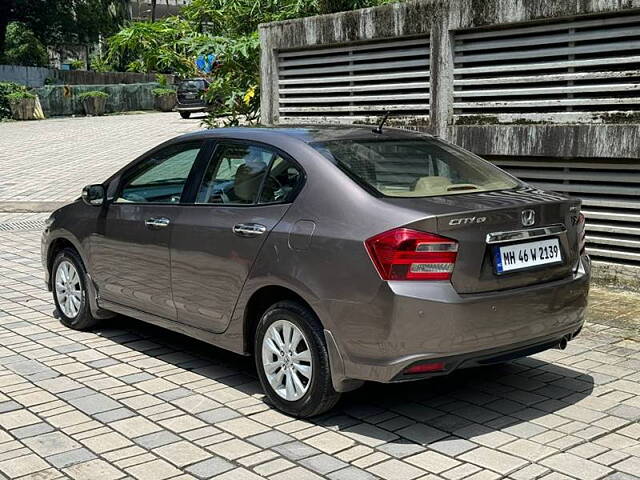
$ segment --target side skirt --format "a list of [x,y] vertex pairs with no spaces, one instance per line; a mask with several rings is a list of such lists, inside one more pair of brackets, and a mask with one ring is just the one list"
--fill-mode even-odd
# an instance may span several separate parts
[[227,333],[222,333],[218,334],[192,326],[144,312],[112,302],[100,299],[100,308],[126,316],[132,317],[138,320],[165,328],[172,331],[177,332],[226,350],[245,356],[250,356],[244,349],[243,340],[240,335],[235,335]]

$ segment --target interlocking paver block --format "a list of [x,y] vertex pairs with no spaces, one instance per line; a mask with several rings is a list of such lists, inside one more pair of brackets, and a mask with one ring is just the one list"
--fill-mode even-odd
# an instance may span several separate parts
[[127,437],[133,438],[162,430],[162,428],[143,417],[138,416],[117,421],[110,424],[110,427],[118,431]]
[[122,406],[120,403],[100,393],[96,393],[96,394],[73,399],[69,400],[69,403],[85,413],[91,415],[102,412],[119,408]]
[[425,472],[413,466],[395,459],[392,459],[369,468],[368,471],[386,480],[412,480],[424,474]]
[[195,463],[210,457],[210,454],[204,450],[186,441],[180,441],[180,442],[169,444],[152,450],[158,455],[164,458],[179,467],[181,467]]
[[122,478],[125,476],[122,472],[105,461],[100,459],[95,459],[85,462],[76,464],[66,468],[63,471],[75,480],[100,479],[98,480],[114,480]]
[[548,467],[561,473],[585,480],[594,480],[599,479],[614,470],[598,464],[589,460],[578,457],[568,453],[560,453],[541,461],[543,465]]
[[405,461],[425,470],[425,471],[437,474],[460,465],[460,462],[444,455],[431,451],[427,451],[404,459]]
[[208,479],[225,472],[234,468],[233,464],[221,458],[214,457],[204,461],[197,463],[186,468],[186,471],[201,479]]
[[46,457],[68,451],[80,447],[80,444],[61,432],[52,432],[28,438],[23,441],[29,448],[42,457]]
[[22,409],[0,414],[0,427],[9,430],[16,428],[22,427],[40,422],[40,420],[37,416],[26,410]]
[[96,455],[84,448],[80,448],[78,449],[72,450],[47,457],[48,462],[58,469],[60,469],[79,463],[85,462],[96,458]]
[[527,461],[513,456],[483,447],[479,447],[464,454],[459,457],[460,460],[467,461],[502,474],[506,475],[527,464]]
[[309,469],[314,471],[322,475],[325,475],[333,471],[347,467],[348,464],[326,454],[323,453],[318,455],[299,460],[301,464]]
[[0,472],[4,473],[10,478],[16,478],[46,469],[49,465],[46,461],[34,454],[29,454],[31,455],[22,456],[0,462]]
[[332,431],[328,431],[319,435],[305,439],[305,443],[306,443],[326,453],[332,454],[350,447],[356,444],[354,440],[345,436]]

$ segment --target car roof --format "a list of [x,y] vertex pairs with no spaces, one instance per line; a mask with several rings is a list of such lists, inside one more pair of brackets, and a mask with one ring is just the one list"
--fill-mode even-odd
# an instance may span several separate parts
[[336,141],[348,139],[375,140],[386,139],[399,139],[403,138],[412,139],[432,136],[419,132],[387,127],[383,127],[381,134],[373,132],[374,125],[359,126],[349,125],[289,125],[273,127],[246,127],[218,128],[190,133],[178,138],[184,139],[225,137],[234,139],[255,140],[272,140],[295,139],[307,143]]

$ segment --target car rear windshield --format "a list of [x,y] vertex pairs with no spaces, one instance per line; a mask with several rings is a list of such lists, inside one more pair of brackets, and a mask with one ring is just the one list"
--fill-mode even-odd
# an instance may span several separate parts
[[388,139],[372,140],[345,139],[337,141],[319,142],[310,144],[317,150],[360,183],[373,188],[383,195],[393,197],[426,197],[481,192],[514,188],[518,185],[517,181],[488,162],[462,150],[433,139]]
[[187,80],[180,83],[178,87],[178,91],[183,92],[183,91],[196,92],[200,91],[205,89],[205,82],[202,80]]

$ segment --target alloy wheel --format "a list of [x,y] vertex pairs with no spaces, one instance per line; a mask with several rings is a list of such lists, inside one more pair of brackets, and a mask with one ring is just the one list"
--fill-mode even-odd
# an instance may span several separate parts
[[296,401],[303,397],[310,387],[313,372],[312,357],[308,342],[303,333],[295,324],[286,320],[277,320],[269,326],[262,340],[262,360],[264,372],[269,383],[278,396],[288,401]]
[[58,264],[55,276],[55,292],[58,303],[65,316],[71,319],[75,318],[79,313],[81,306],[83,297],[82,286],[79,274],[75,266],[70,261],[64,260]]

